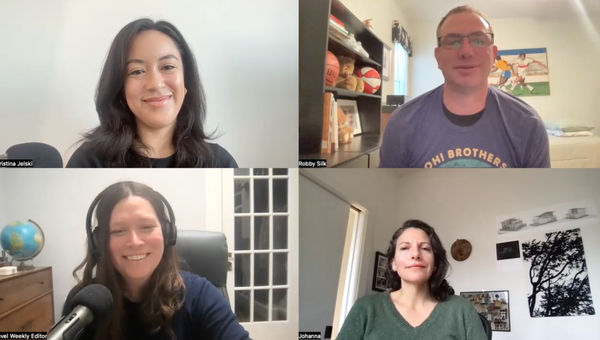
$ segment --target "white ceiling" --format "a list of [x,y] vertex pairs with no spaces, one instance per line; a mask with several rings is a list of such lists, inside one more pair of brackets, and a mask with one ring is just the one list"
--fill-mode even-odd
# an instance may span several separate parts
[[490,19],[522,17],[546,19],[551,18],[567,18],[578,17],[583,15],[600,17],[600,0],[469,0],[465,1],[447,0],[396,0],[406,12],[406,18],[409,20],[413,19],[438,21],[451,9],[457,6],[467,4],[472,5],[480,10]]

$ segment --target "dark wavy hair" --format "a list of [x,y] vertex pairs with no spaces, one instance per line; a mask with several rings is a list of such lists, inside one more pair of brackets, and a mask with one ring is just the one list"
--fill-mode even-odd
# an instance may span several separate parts
[[[73,275],[78,282],[73,291],[77,291],[92,283],[99,283],[105,285],[112,293],[114,302],[111,311],[106,319],[99,320],[97,324],[94,339],[125,339],[128,332],[124,307],[124,279],[114,266],[111,259],[109,247],[109,227],[111,214],[116,204],[129,196],[138,196],[148,200],[154,209],[163,231],[163,237],[168,234],[166,230],[168,218],[164,205],[158,193],[151,188],[143,184],[135,182],[118,182],[107,187],[100,195],[102,196],[96,207],[95,214],[97,222],[97,245],[100,256],[94,256],[89,246],[85,258],[73,271]],[[159,331],[174,339],[175,336],[171,328],[171,322],[173,315],[182,307],[184,296],[184,285],[178,269],[178,258],[172,246],[166,245],[161,260],[151,276],[148,284],[143,292],[139,310],[141,314],[139,318],[146,329],[154,333]],[[83,267],[83,275],[81,280],[77,274]]]
[[176,152],[175,167],[214,167],[214,155],[205,140],[213,138],[205,133],[203,128],[206,112],[205,94],[200,79],[195,59],[190,48],[177,28],[167,21],[153,21],[145,18],[136,20],[123,27],[113,40],[99,80],[95,98],[96,108],[101,125],[85,134],[83,140],[90,143],[92,147],[104,159],[108,159],[108,167],[151,167],[150,160],[139,153],[140,144],[142,149],[147,148],[137,136],[135,117],[126,103],[124,87],[128,54],[134,38],[141,32],[149,30],[156,30],[170,37],[178,48],[182,58],[185,86],[187,91],[177,118],[172,142]]
[[445,278],[449,268],[449,263],[446,256],[446,252],[438,236],[433,228],[425,222],[418,220],[407,220],[401,227],[396,230],[390,241],[386,256],[388,260],[387,274],[389,285],[393,291],[401,289],[401,280],[397,273],[393,271],[391,266],[395,256],[396,246],[397,240],[404,231],[409,228],[417,228],[423,230],[429,237],[434,256],[434,270],[428,282],[430,293],[437,301],[445,301],[450,295],[454,295],[454,290],[449,284]]

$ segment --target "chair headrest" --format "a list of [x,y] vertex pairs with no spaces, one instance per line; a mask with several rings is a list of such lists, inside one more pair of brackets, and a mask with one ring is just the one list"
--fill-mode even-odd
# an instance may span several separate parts
[[40,168],[63,168],[63,161],[61,156],[57,149],[50,145],[43,143],[31,142],[29,143],[24,143],[13,145],[6,150],[6,155],[8,159],[31,159],[33,162],[33,167]]
[[217,232],[194,230],[178,230],[177,241],[175,249],[180,256],[185,262],[181,269],[186,270],[198,275],[207,278],[215,287],[224,287],[226,283],[227,272],[228,268],[228,251],[226,239],[223,233]]

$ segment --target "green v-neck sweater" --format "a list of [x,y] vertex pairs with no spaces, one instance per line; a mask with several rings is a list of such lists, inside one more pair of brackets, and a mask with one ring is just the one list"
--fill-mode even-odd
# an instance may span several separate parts
[[487,340],[482,323],[476,311],[468,301],[456,295],[449,296],[447,300],[437,304],[427,319],[416,328],[408,324],[394,306],[389,293],[368,295],[357,300],[345,320],[336,340],[395,340],[399,339],[438,340],[454,339],[467,340]]

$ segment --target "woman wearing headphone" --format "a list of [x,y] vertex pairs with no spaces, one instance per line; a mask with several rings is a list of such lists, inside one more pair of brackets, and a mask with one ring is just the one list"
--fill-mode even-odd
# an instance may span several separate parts
[[[176,229],[172,209],[162,195],[144,184],[133,182],[119,182],[109,186],[96,197],[89,210],[87,220],[88,246],[86,258],[72,273],[79,283],[70,291],[62,314],[70,312],[70,299],[82,288],[92,283],[102,284],[112,292],[114,302],[111,311],[106,317],[95,320],[83,338],[94,339],[249,339],[248,334],[236,320],[231,308],[217,289],[205,279],[190,273],[178,270],[178,262],[173,246],[176,240]],[[92,218],[95,212],[97,226],[92,231]],[[79,279],[77,272],[83,268],[83,278]]]
[[95,100],[100,125],[84,136],[84,143],[74,152],[66,167],[194,167],[237,168],[236,162],[226,150],[217,144],[205,142],[211,138],[204,131],[206,105],[204,93],[193,54],[180,32],[169,22],[140,19],[127,24],[117,35],[113,41],[99,80]]

